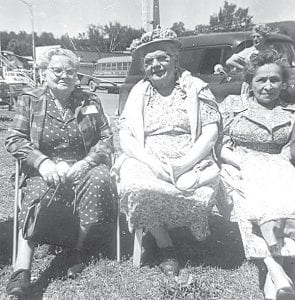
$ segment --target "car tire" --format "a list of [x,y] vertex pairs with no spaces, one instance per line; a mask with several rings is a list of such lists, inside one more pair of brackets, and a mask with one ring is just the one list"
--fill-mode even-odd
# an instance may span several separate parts
[[92,80],[90,80],[88,84],[89,88],[89,89],[91,92],[95,92],[97,88],[97,84]]

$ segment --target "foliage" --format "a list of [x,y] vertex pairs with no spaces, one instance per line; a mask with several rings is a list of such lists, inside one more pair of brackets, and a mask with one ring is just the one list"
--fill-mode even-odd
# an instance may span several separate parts
[[89,39],[90,44],[104,52],[122,51],[129,47],[134,38],[139,38],[142,34],[144,30],[138,30],[126,25],[122,26],[120,23],[116,22],[114,23],[110,22],[109,24],[103,26],[101,25],[94,25],[92,24],[88,26],[88,30],[87,34]]
[[244,8],[237,8],[236,4],[229,3],[225,0],[223,8],[220,8],[218,13],[210,16],[210,29],[213,31],[244,31],[249,29],[253,25],[252,20],[253,16],[249,16],[248,12],[248,8],[242,9]]
[[215,13],[212,15],[210,17],[209,25],[205,25],[201,24],[195,26],[195,32],[198,33],[221,32],[245,31],[250,29],[253,25],[252,20],[253,16],[250,16],[248,12],[248,8],[239,8],[234,4],[225,1],[223,8],[220,8],[218,13]]
[[178,36],[180,36],[182,32],[183,33],[186,30],[183,22],[174,22],[171,28],[177,35]]
[[[140,29],[135,29],[129,26],[123,25],[117,22],[104,25],[96,25],[90,24],[88,27],[87,33],[80,33],[75,37],[70,37],[68,33],[64,34],[60,38],[56,38],[51,32],[43,32],[39,35],[35,33],[34,38],[35,42],[35,46],[60,45],[65,48],[73,50],[92,51],[104,52],[123,51],[130,46],[132,40],[141,36],[144,30]],[[1,41],[1,46],[2,50],[8,50],[13,52],[18,55],[25,56],[32,55],[32,35],[23,31],[16,33],[14,32],[0,31]]]

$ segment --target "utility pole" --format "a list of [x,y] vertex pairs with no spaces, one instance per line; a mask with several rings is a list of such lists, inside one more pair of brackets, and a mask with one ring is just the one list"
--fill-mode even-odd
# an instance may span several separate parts
[[160,25],[160,17],[159,0],[142,0],[142,17],[143,27],[146,32],[150,31],[154,29],[159,25]]
[[35,83],[36,81],[36,62],[35,45],[35,38],[34,21],[33,4],[34,3],[30,3],[25,0],[18,0],[20,1],[26,5],[29,9],[31,18],[32,34],[32,49],[33,67],[33,79]]

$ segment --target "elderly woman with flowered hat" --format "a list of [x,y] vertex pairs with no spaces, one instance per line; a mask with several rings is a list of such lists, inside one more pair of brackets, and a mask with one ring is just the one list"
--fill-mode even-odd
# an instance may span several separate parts
[[128,98],[120,120],[120,141],[124,154],[119,158],[115,169],[118,173],[122,207],[127,216],[130,232],[141,227],[150,232],[155,239],[158,249],[160,267],[165,274],[177,274],[179,270],[179,265],[168,229],[175,227],[188,227],[197,240],[203,240],[209,235],[209,229],[207,216],[214,204],[215,195],[219,177],[219,171],[214,152],[214,147],[218,137],[220,117],[215,100],[206,83],[192,75],[178,66],[178,57],[181,44],[172,30],[157,29],[145,34],[136,44],[133,53],[133,59],[139,61],[146,76],[136,84],[131,91]]

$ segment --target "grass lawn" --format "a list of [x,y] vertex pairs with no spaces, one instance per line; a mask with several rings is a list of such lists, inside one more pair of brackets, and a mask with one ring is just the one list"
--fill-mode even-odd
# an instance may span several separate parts
[[[210,223],[212,234],[209,239],[201,243],[195,241],[187,230],[181,228],[171,232],[183,268],[180,279],[190,278],[191,284],[187,286],[179,280],[165,278],[157,266],[153,266],[153,242],[148,234],[144,240],[146,251],[146,264],[139,269],[133,268],[131,259],[133,242],[132,237],[127,231],[123,216],[122,217],[122,247],[123,259],[121,263],[117,263],[114,258],[114,246],[111,229],[99,229],[100,234],[90,237],[92,247],[88,252],[88,266],[77,280],[70,280],[65,277],[69,260],[67,249],[54,249],[46,245],[38,246],[34,256],[32,271],[32,290],[28,299],[138,299],[179,299],[258,300],[263,298],[259,285],[258,267],[254,264],[245,261],[242,244],[237,224],[224,221],[221,217],[214,215],[210,218]],[[0,189],[1,193],[0,208],[0,299],[6,299],[5,287],[11,272],[12,223],[13,205],[13,190],[9,178],[14,169],[14,162],[4,149],[4,138],[11,113],[6,110],[0,110]]]

